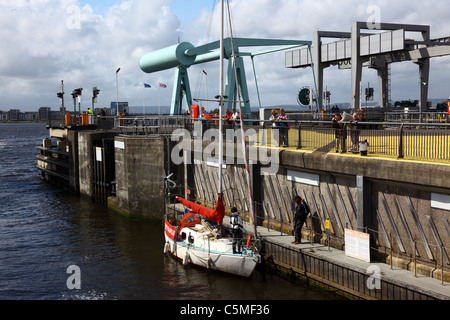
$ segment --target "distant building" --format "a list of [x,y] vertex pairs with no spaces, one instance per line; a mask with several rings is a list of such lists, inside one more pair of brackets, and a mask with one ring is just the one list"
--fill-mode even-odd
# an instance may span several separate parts
[[49,107],[40,107],[38,113],[38,119],[42,121],[47,121],[62,120],[63,118],[61,111],[51,111],[51,108]]
[[38,113],[39,120],[41,120],[45,121],[50,119],[50,115],[51,109],[50,107],[40,107]]
[[59,121],[63,119],[61,111],[51,111],[51,107],[40,107],[38,112],[34,111],[30,111],[22,112],[18,109],[12,109],[6,112],[0,110],[0,121],[36,121],[40,120],[45,121]]
[[19,121],[36,121],[37,119],[37,113],[35,112],[25,112],[23,113],[19,113]]
[[19,117],[20,111],[19,109],[11,109],[11,110],[7,112],[7,120],[10,121],[19,121]]
[[[119,113],[124,111],[122,110],[126,109],[129,113],[129,109],[128,102],[119,102]],[[117,103],[115,102],[111,102],[111,115],[114,115],[114,117],[117,113],[116,107]]]

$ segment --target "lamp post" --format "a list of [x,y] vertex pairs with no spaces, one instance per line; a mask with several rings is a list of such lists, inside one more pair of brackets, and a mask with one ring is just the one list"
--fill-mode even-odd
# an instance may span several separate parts
[[72,94],[74,105],[74,116],[76,116],[76,103],[78,97],[79,108],[78,119],[76,122],[79,126],[80,123],[81,111],[81,102],[82,92],[83,88],[79,87],[79,88],[73,90]]
[[65,115],[64,98],[64,83],[62,79],[61,81],[60,92],[56,94],[60,99],[60,110],[62,117],[62,121],[64,124],[65,120]]
[[77,117],[76,116],[76,104],[77,94],[76,90],[74,90],[71,95],[72,95],[73,99],[74,111],[73,115],[74,119],[73,123],[76,125],[77,124],[76,121]]
[[204,70],[202,70],[205,75],[205,80],[206,96],[206,110],[208,110],[208,87],[207,72]]
[[116,114],[118,117],[119,113],[119,100],[118,96],[119,98],[118,87],[118,74],[121,69],[122,68],[118,68],[116,71]]

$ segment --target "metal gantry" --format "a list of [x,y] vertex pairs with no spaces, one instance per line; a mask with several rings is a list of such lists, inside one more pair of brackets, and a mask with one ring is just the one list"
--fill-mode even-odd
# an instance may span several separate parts
[[[419,65],[420,89],[420,109],[427,106],[430,63],[430,58],[450,55],[450,42],[448,37],[436,39],[430,39],[430,26],[420,25],[386,23],[370,24],[366,22],[353,22],[350,32],[322,31],[315,31],[312,49],[312,59],[309,59],[309,55],[305,48],[286,52],[286,68],[304,68],[309,66],[314,69],[315,82],[319,93],[323,93],[323,72],[325,68],[336,65],[341,69],[351,69],[351,100],[353,109],[361,108],[361,84],[362,70],[364,66],[378,70],[379,94],[380,107],[388,107],[390,102],[390,64],[396,62],[411,61]],[[317,97],[319,108],[323,109],[323,95],[318,93]],[[419,34],[419,40],[407,38],[407,34]],[[321,41],[328,38],[340,39],[326,44]]]

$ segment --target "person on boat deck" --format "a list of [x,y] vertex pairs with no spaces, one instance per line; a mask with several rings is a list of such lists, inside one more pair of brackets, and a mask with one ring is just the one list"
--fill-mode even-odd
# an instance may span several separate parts
[[231,114],[232,112],[231,119],[234,120],[233,126],[236,128],[239,128],[240,126],[240,121],[239,112],[237,112],[235,108],[232,108]]
[[309,207],[306,202],[305,200],[298,196],[297,195],[294,199],[295,204],[294,219],[294,236],[295,240],[292,244],[300,244],[301,242],[301,230],[306,219],[310,211]]
[[241,243],[243,235],[243,222],[236,207],[233,207],[231,210],[230,225],[231,223],[233,242],[233,253],[242,253],[242,247]]
[[232,113],[228,110],[230,109],[226,109],[225,116],[224,118],[226,121],[227,128],[231,128],[233,123],[230,119],[231,119],[232,115]]

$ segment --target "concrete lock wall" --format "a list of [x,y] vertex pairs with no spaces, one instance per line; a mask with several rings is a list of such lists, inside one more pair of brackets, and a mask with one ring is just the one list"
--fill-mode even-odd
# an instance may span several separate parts
[[77,135],[77,157],[78,165],[77,165],[79,173],[78,176],[79,184],[79,193],[92,197],[94,192],[93,183],[93,162],[95,161],[94,150],[94,142],[105,139],[112,139],[118,133],[112,132],[86,131],[80,131]]
[[58,148],[64,148],[68,153],[69,184],[68,189],[72,192],[92,197],[94,192],[93,183],[93,164],[96,159],[93,148],[105,140],[111,140],[118,134],[117,131],[111,130],[107,131],[91,130],[87,128],[72,130],[57,128],[50,128],[50,136],[59,140],[57,142]]
[[[442,263],[447,271],[449,266],[448,254],[450,237],[447,229],[450,211],[432,207],[431,200],[433,194],[450,194],[448,182],[444,178],[450,167],[445,165],[431,164],[393,160],[370,159],[363,157],[344,157],[318,152],[303,152],[283,150],[280,156],[280,165],[277,174],[262,176],[254,186],[253,196],[259,198],[254,207],[260,217],[261,225],[288,234],[292,234],[292,199],[294,194],[298,194],[306,199],[311,209],[311,218],[306,221],[302,234],[305,239],[320,243],[327,243],[327,231],[325,227],[325,220],[329,220],[331,233],[330,242],[333,247],[344,250],[344,233],[346,228],[371,233],[371,254],[373,258],[409,270],[415,269],[419,273],[432,277],[440,277],[439,267]],[[223,171],[225,205],[229,208],[235,206],[248,218],[248,204],[246,170],[242,165],[227,166]],[[193,164],[193,187],[196,191],[196,198],[203,203],[212,204],[216,194],[215,187],[217,183],[217,169],[209,160]]]
[[[432,194],[446,195],[450,193],[445,177],[450,166],[397,160],[386,160],[363,157],[346,157],[318,152],[305,152],[282,150],[279,157],[279,168],[276,174],[260,175],[258,170],[261,166],[258,162],[251,165],[254,207],[259,225],[288,234],[293,234],[292,199],[296,193],[306,199],[311,209],[311,214],[303,229],[303,237],[316,243],[328,244],[339,249],[344,250],[344,233],[346,228],[371,233],[371,257],[410,270],[414,268],[424,275],[438,277],[441,263],[449,270],[448,249],[450,238],[448,231],[449,210],[431,207]],[[108,206],[126,216],[144,218],[161,218],[163,213],[163,178],[169,164],[175,179],[189,191],[185,196],[204,204],[213,207],[216,201],[218,180],[217,163],[192,153],[191,164],[174,166],[168,157],[166,138],[117,137],[115,152],[116,176],[116,196],[109,199]],[[223,170],[223,192],[227,210],[234,206],[250,221],[247,178],[245,166],[235,161],[235,165],[227,165]],[[330,238],[325,227],[327,219],[330,224]],[[80,164],[84,160],[80,153]]]
[[[278,235],[292,235],[292,198],[296,193],[306,199],[312,211],[302,230],[303,238],[322,247],[329,244],[340,252],[345,249],[344,228],[368,232],[370,236],[371,259],[412,271],[442,280],[441,263],[444,269],[444,281],[449,281],[449,231],[450,208],[444,204],[450,203],[450,189],[446,178],[450,166],[399,160],[387,160],[356,156],[349,157],[317,152],[280,149],[278,170],[275,174],[261,175],[262,163],[252,162],[249,167],[255,211],[258,226],[277,231]],[[170,156],[176,142],[169,142],[168,138],[158,137],[121,136],[116,133],[74,132],[68,131],[67,142],[70,151],[71,184],[77,185],[81,194],[92,195],[92,164],[94,157],[93,145],[95,140],[114,137],[114,153],[116,193],[108,198],[107,207],[113,211],[131,218],[162,219],[164,203],[163,193],[164,177],[169,173],[174,172],[173,178],[181,185],[180,194],[187,190],[185,197],[213,207],[217,198],[218,171],[216,161],[203,156],[208,143],[204,143],[202,149],[192,153],[191,163],[179,165],[172,164]],[[318,258],[297,248],[292,249],[284,243],[276,243],[269,237],[263,241],[265,258],[275,262],[278,266],[301,274],[307,272],[309,277],[336,287],[335,279],[329,279],[314,270],[311,266],[306,269],[294,263],[299,255],[323,266],[329,264],[330,268],[337,268],[324,257]],[[234,164],[227,164],[223,169],[223,192],[226,209],[236,206],[246,220],[250,221],[246,169],[234,156]],[[344,283],[338,285],[359,293],[359,289]],[[342,273],[356,272],[352,266],[342,268]],[[325,227],[325,220],[330,221],[330,238]],[[357,276],[362,282],[366,276],[363,271]],[[234,146],[235,156],[239,149]]]
[[164,198],[162,197],[164,190],[164,176],[166,159],[165,150],[165,138],[137,138],[117,136],[115,139],[115,157],[116,179],[116,197],[107,199],[109,208],[130,217],[149,219],[155,218],[160,219],[163,217],[164,209]]

